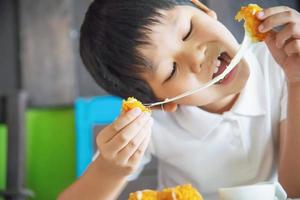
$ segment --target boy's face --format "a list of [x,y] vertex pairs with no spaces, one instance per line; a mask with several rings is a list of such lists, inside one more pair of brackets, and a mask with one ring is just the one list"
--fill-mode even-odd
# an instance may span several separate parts
[[[167,98],[171,98],[182,93],[200,86],[211,80],[217,75],[222,72],[236,53],[239,46],[232,34],[219,22],[215,18],[196,8],[189,6],[176,6],[175,8],[167,11],[162,11],[164,17],[159,24],[155,24],[150,27],[152,31],[149,36],[151,45],[142,47],[138,50],[149,60],[155,70],[144,72],[143,76],[159,99],[163,100]],[[221,107],[227,105],[219,105],[225,103],[225,99],[234,96],[240,92],[245,85],[249,75],[249,68],[243,59],[238,66],[230,73],[230,77],[222,82],[214,85],[198,93],[179,100],[175,103],[182,104],[200,106]],[[221,65],[221,68],[216,67]]]

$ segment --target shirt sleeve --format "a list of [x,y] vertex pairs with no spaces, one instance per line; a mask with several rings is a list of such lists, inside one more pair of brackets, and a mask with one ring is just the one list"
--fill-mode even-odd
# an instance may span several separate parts
[[281,104],[281,112],[280,121],[281,121],[287,118],[287,102],[288,98],[287,91],[287,86],[286,82],[284,82],[283,91],[282,89]]

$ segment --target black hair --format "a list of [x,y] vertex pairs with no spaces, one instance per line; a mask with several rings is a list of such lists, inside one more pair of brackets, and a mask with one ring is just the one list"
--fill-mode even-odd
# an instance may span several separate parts
[[145,58],[139,53],[137,49],[140,45],[144,45],[149,43],[147,36],[150,31],[149,26],[158,23],[161,16],[159,10],[169,10],[180,4],[187,4],[192,5],[189,0],[94,0],[89,7],[82,25],[80,35],[80,54],[83,62],[87,69],[98,84],[109,93],[125,98],[133,96],[145,103],[158,100],[149,86],[141,77],[141,73],[151,69],[151,67]]

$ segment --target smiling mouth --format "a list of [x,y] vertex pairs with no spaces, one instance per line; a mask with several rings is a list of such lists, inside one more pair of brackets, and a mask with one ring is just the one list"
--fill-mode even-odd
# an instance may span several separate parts
[[[232,58],[231,58],[227,52],[222,52],[218,57],[219,62],[218,66],[215,66],[214,72],[212,76],[212,80],[213,79],[223,73],[226,69],[230,63]],[[214,84],[221,84],[223,80],[225,80],[229,74],[227,75],[222,79],[216,83]]]

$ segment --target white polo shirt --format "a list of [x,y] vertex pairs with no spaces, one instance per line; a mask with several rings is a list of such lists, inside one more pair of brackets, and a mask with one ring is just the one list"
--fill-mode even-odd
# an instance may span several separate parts
[[[135,179],[140,173],[145,165],[151,160],[151,155],[158,158],[158,177],[159,189],[166,187],[172,187],[181,184],[190,183],[199,190],[205,200],[217,200],[217,188],[251,184],[267,181],[275,181],[277,177],[277,162],[279,138],[279,123],[286,118],[287,108],[287,91],[285,77],[283,71],[274,60],[270,54],[265,44],[261,43],[252,47],[245,55],[250,68],[250,76],[245,86],[231,110],[222,114],[211,113],[194,106],[180,106],[175,113],[166,113],[159,111],[153,111],[154,124],[151,141],[138,170],[127,179]],[[93,160],[99,155],[98,151]]]
[[154,111],[153,116],[155,121],[153,129],[152,138],[148,151],[141,165],[149,161],[150,154],[158,158],[158,176],[159,188],[170,187],[180,184],[191,183],[199,190],[206,200],[217,200],[217,188],[249,184],[265,181],[274,181],[277,177],[278,134],[280,121],[286,118],[287,97],[286,92],[286,84],[283,71],[275,62],[264,44],[258,44],[246,53],[245,57],[250,67],[250,76],[245,87],[231,110],[222,114],[214,114],[193,106],[182,106],[174,113],[165,113],[161,111]]

